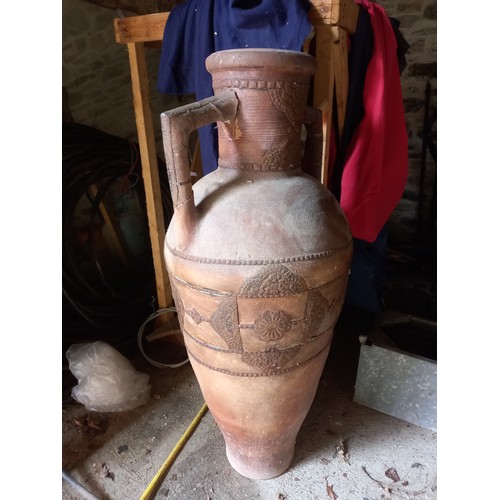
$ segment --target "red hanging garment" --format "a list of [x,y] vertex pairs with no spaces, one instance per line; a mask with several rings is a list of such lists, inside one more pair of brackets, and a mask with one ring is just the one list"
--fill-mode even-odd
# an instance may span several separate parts
[[397,53],[397,42],[389,19],[384,9],[380,6],[367,0],[355,0],[360,6],[368,11],[374,34],[374,49],[367,70],[363,92],[363,102],[365,114],[356,129],[347,149],[341,183],[341,192],[340,203],[349,222],[353,237],[373,243],[403,194],[408,172],[408,139],[403,104]]

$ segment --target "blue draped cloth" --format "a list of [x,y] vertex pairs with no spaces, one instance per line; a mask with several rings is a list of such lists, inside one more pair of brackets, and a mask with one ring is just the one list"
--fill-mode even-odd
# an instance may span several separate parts
[[[300,51],[311,30],[311,25],[308,19],[309,0],[188,0],[173,9],[168,18],[165,28],[160,61],[157,88],[159,92],[175,94],[195,94],[197,101],[213,95],[211,76],[206,69],[205,60],[211,53],[222,50],[241,48],[270,48]],[[198,129],[204,176],[217,168],[218,151],[217,136],[214,123]]]

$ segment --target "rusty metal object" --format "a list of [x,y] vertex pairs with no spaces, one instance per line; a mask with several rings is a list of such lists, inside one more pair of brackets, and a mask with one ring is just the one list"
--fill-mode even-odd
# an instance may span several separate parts
[[[163,139],[175,212],[166,235],[165,257],[181,327],[191,362],[209,408],[225,438],[228,459],[234,468],[245,477],[261,479],[277,476],[288,468],[293,457],[296,436],[312,403],[330,346],[335,325],[343,303],[352,252],[352,239],[346,219],[332,194],[316,179],[304,173],[301,163],[300,137],[302,124],[306,122],[310,133],[305,161],[321,147],[321,135],[311,119],[320,116],[306,107],[310,79],[315,69],[315,59],[303,53],[269,49],[238,49],[215,53],[207,58],[207,67],[212,76],[215,96],[162,114]],[[218,121],[219,161],[218,169],[191,186],[188,157],[188,137],[191,131],[213,121]]]

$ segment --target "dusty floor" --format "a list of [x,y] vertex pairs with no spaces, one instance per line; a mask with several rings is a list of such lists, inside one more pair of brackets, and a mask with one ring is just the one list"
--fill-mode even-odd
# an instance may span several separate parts
[[[290,500],[336,499],[341,500],[410,499],[430,500],[437,498],[436,433],[416,426],[352,402],[359,348],[358,334],[363,333],[356,324],[346,320],[338,329],[313,405],[297,438],[295,457],[289,470],[275,479],[260,481],[246,479],[233,470],[226,459],[223,437],[208,412],[165,478],[155,498],[170,498],[178,500],[237,500],[241,499]],[[62,426],[63,444],[63,468],[100,499],[121,500],[138,499],[201,407],[203,400],[191,367],[187,365],[177,369],[160,369],[152,366],[139,356],[132,361],[138,370],[151,374],[152,398],[145,406],[122,414],[92,413],[66,396],[63,402]],[[85,498],[64,480],[62,490],[64,500]]]

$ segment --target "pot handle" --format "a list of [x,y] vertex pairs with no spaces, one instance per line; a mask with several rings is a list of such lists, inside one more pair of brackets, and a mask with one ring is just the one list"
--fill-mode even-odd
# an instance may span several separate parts
[[302,170],[316,179],[321,182],[322,153],[323,149],[323,127],[322,112],[318,109],[307,105],[306,109],[304,123],[307,133],[303,159]]
[[237,96],[232,90],[228,89],[221,94],[170,110],[161,114],[161,125],[168,176],[174,210],[178,219],[176,226],[176,239],[179,247],[185,247],[192,229],[196,224],[197,216],[192,187],[190,169],[188,140],[191,133],[196,129],[216,121],[226,128],[229,136],[233,136],[230,130],[234,127],[238,104]]

